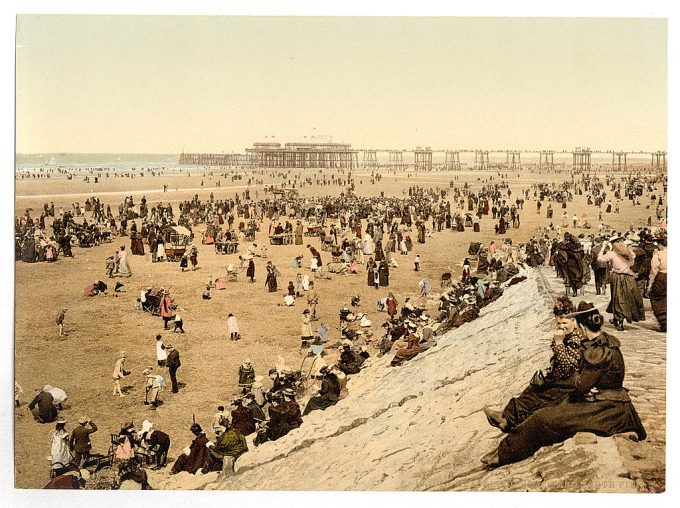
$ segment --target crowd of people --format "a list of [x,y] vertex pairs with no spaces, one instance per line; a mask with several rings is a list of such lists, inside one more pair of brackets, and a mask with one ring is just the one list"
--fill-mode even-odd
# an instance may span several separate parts
[[[42,260],[30,241],[45,240],[45,217],[52,217],[52,235],[46,240],[45,261],[73,255],[71,246],[85,247],[129,235],[132,243],[128,251],[124,245],[105,262],[108,277],[132,277],[128,255],[144,255],[146,245],[154,263],[166,259],[173,227],[187,228],[191,241],[195,227],[205,223],[204,243],[221,246],[230,241],[252,242],[224,278],[231,280],[243,268],[250,282],[255,282],[256,262],[268,256],[254,238],[267,220],[272,234],[291,234],[297,247],[305,245],[304,236],[320,240],[306,244],[310,265],[303,265],[303,255],[296,256],[290,265],[300,271],[284,290],[286,306],[302,300],[301,345],[317,369],[306,371],[290,369],[281,361],[266,377],[257,375],[248,360],[239,369],[239,393],[231,402],[230,412],[220,405],[208,431],[195,420],[188,428],[192,440],[171,466],[171,472],[234,474],[236,460],[252,446],[278,440],[303,424],[309,413],[326,410],[348,396],[347,380],[371,367],[371,347],[377,357],[390,356],[389,364],[396,368],[435,346],[437,337],[479,317],[480,310],[502,296],[505,288],[525,281],[531,268],[552,265],[572,298],[593,280],[597,295],[604,294],[609,284],[611,323],[621,332],[625,323],[645,320],[643,298],[649,298],[661,332],[666,332],[666,233],[660,186],[666,182],[637,176],[617,181],[613,176],[602,179],[586,175],[558,186],[538,183],[514,196],[507,181],[490,179],[475,189],[467,183],[445,189],[411,185],[404,197],[361,197],[352,192],[352,173],[341,179],[349,188],[338,197],[303,197],[293,192],[272,197],[237,193],[233,199],[193,199],[176,205],[149,204],[144,196],[137,206],[130,195],[119,205],[116,216],[95,197],[54,218],[54,205],[46,206],[40,220],[34,222],[29,210],[16,220],[17,261]],[[630,400],[608,399],[582,401],[595,391],[621,394],[623,377],[614,375],[624,365],[616,339],[601,330],[603,318],[593,307],[582,303],[577,310],[565,296],[556,303],[555,312],[564,335],[553,344],[554,360],[548,373],[535,381],[501,413],[486,409],[489,422],[509,435],[484,462],[493,467],[521,460],[545,445],[568,438],[576,427],[605,435],[636,430],[641,439],[646,435]],[[484,216],[493,220],[496,239],[487,245],[472,241],[458,281],[443,273],[436,311],[417,305],[411,297],[397,298],[390,289],[390,271],[403,266],[403,256],[412,256],[414,272],[421,272],[420,246],[432,235],[443,231],[479,233]],[[522,244],[511,241],[509,229],[520,229],[520,213],[532,196],[551,220],[553,204],[564,207],[577,196],[587,194],[588,203],[616,214],[607,198],[628,199],[638,206],[646,192],[657,209],[657,225],[617,232],[601,227],[595,235],[561,230],[579,227],[587,230],[588,222],[576,218],[566,225],[549,227]],[[369,316],[340,308],[341,340],[333,345],[328,337],[327,315],[315,328],[319,295],[309,275],[301,273],[307,266],[313,279],[322,280],[334,275],[355,275],[364,268],[366,285],[381,292],[377,308],[387,314],[380,339],[372,343]],[[156,468],[166,467],[171,438],[145,419],[137,431],[132,421],[124,423],[113,447],[120,478],[149,489],[143,469],[152,455]],[[56,423],[52,446],[52,463],[79,468],[87,464],[89,435],[98,429],[84,416],[69,436],[53,395],[42,389],[29,406],[39,423]],[[162,404],[166,368],[173,394],[179,392],[179,352],[158,334],[155,343],[157,365],[143,367],[144,403],[152,411]],[[168,290],[145,288],[137,300],[138,307],[162,318],[164,331],[174,322],[174,332],[185,333],[180,309]],[[120,351],[113,370],[113,397],[126,396],[121,381],[132,374],[126,369],[127,353]],[[272,261],[266,259],[264,285],[267,292],[278,292],[281,273]],[[179,260],[181,271],[197,268],[199,250],[186,242],[187,251]],[[235,315],[228,314],[229,340],[240,341],[241,334]],[[206,301],[222,279],[211,277],[201,297]],[[579,415],[578,423],[560,417],[566,406]],[[420,295],[426,298],[433,287],[424,278],[419,285]],[[65,308],[56,320],[62,337]],[[606,425],[594,425],[604,414],[612,421]],[[53,467],[54,477],[71,473]],[[313,182],[296,181],[299,189]],[[333,175],[328,184],[341,185]]]

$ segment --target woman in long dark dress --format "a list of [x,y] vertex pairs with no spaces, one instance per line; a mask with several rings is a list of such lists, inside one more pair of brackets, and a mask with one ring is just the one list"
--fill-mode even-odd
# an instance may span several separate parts
[[638,440],[646,439],[646,432],[623,384],[625,372],[625,366],[618,339],[600,330],[605,320],[592,303],[580,302],[577,312],[565,316],[575,317],[585,338],[581,343],[583,350],[583,357],[573,379],[573,391],[557,403],[537,410],[513,429],[501,442],[496,449],[480,459],[489,467],[496,467],[520,461],[530,457],[542,447],[562,442],[580,432],[588,432],[605,437],[628,432],[635,432]]
[[265,282],[266,288],[267,286],[269,292],[273,292],[277,291],[277,272],[276,268],[270,260],[266,265],[267,273],[267,277]]
[[367,270],[367,283],[370,287],[374,285],[374,274],[377,269],[377,265],[373,258],[371,257],[368,261],[366,266]]
[[379,275],[379,285],[382,287],[389,287],[389,266],[386,260],[382,260],[379,265],[378,269]]
[[377,262],[381,262],[385,257],[382,245],[382,242],[379,238],[375,243],[375,254],[374,254],[376,263]]
[[255,271],[255,267],[254,260],[251,258],[248,263],[247,272],[246,270],[246,275],[250,280],[250,282],[254,282]]

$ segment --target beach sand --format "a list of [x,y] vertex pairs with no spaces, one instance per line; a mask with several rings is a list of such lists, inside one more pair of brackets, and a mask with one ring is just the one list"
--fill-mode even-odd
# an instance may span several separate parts
[[[138,427],[147,418],[172,437],[169,465],[193,439],[189,429],[193,416],[207,430],[218,405],[228,405],[237,392],[238,368],[246,358],[251,359],[257,374],[265,376],[280,355],[295,370],[302,364],[303,353],[299,348],[301,315],[306,306],[304,297],[289,308],[282,305],[286,287],[298,272],[309,275],[309,251],[304,246],[270,246],[267,237],[269,221],[265,219],[255,243],[268,246],[268,259],[256,258],[256,282],[251,284],[242,276],[223,291],[212,291],[212,301],[200,299],[208,278],[224,277],[227,264],[237,262],[238,255],[220,255],[200,241],[205,224],[194,229],[199,261],[199,270],[181,273],[178,263],[151,263],[150,254],[129,257],[133,276],[123,281],[128,292],[87,298],[82,290],[98,278],[114,285],[105,275],[105,260],[124,244],[129,250],[129,236],[89,249],[74,248],[74,258],[61,258],[55,263],[16,263],[16,299],[15,350],[16,380],[24,388],[23,403],[15,415],[16,485],[23,488],[41,488],[49,479],[49,433],[55,426],[36,424],[27,408],[36,388],[50,384],[64,389],[70,397],[61,415],[68,420],[67,429],[72,430],[80,416],[86,415],[100,427],[92,437],[93,451],[107,454],[111,433],[117,433],[125,421],[133,420]],[[418,282],[427,276],[437,291],[442,273],[452,270],[456,281],[460,276],[460,268],[471,241],[500,243],[503,237],[494,235],[494,222],[488,215],[481,221],[481,233],[444,231],[432,233],[424,245],[416,244],[408,256],[395,255],[401,267],[390,271],[390,288],[368,288],[364,266],[357,275],[337,276],[316,283],[320,299],[317,314],[331,328],[331,343],[340,339],[338,312],[355,294],[361,294],[360,312],[366,312],[373,323],[374,341],[379,340],[385,315],[377,312],[376,301],[393,291],[401,305],[407,295],[418,297]],[[218,177],[191,170],[193,174],[138,178],[108,178],[95,185],[76,179],[32,179],[16,181],[16,214],[33,207],[32,217],[38,218],[44,202],[54,201],[57,210],[95,195],[115,210],[125,195],[134,195],[136,204],[144,194],[150,204],[191,199],[195,193],[204,201],[212,191],[217,199],[229,198],[245,189],[248,173],[242,170],[243,180],[221,177],[222,187],[215,186]],[[464,172],[390,173],[382,169],[383,180],[371,186],[369,170],[354,171],[358,195],[403,196],[409,185],[446,188],[455,176],[458,187],[467,182],[477,189],[487,178],[499,179],[497,172]],[[180,352],[182,365],[178,372],[180,393],[162,392],[163,403],[156,412],[145,407],[142,369],[156,364],[155,337],[158,332]],[[163,331],[161,318],[134,310],[139,291],[148,286],[168,288],[181,309],[186,335]],[[641,227],[655,211],[646,194],[638,207],[623,199],[620,214],[603,214],[603,222],[615,230],[627,230],[630,222]],[[506,233],[516,243],[526,241],[551,222],[545,216],[545,205],[537,215],[535,200],[529,199],[520,212],[521,226]],[[509,176],[513,202],[518,193],[536,182],[557,183],[571,179],[570,172],[542,174],[527,171]],[[122,382],[127,397],[112,397],[112,371],[120,349],[128,351],[127,368],[133,373]],[[568,230],[575,233],[597,233],[597,208],[587,206],[585,196],[576,196],[566,209],[569,215],[588,213],[593,230]],[[266,260],[273,260],[281,272],[276,293],[269,293],[264,286]],[[302,196],[341,194],[343,187],[310,185],[300,189]],[[243,340],[229,342],[226,322],[229,312],[237,316]],[[69,308],[64,325],[69,336],[60,341],[55,319],[61,306]],[[301,271],[288,266],[297,254],[305,255]],[[261,177],[266,185],[283,181],[268,171]],[[554,225],[561,225],[562,209],[554,203]],[[420,254],[421,272],[413,271],[413,256]],[[318,238],[305,238],[305,242],[320,248]],[[263,198],[262,185],[251,185],[251,196],[256,189]],[[323,263],[330,261],[330,253],[322,252]],[[249,244],[241,244],[238,252],[243,253]],[[167,370],[160,370],[168,382]]]

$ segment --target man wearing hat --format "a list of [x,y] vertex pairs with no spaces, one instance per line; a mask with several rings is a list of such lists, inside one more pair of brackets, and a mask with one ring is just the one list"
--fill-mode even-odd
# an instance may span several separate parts
[[178,351],[170,344],[166,344],[166,350],[168,351],[167,364],[166,362],[168,368],[172,386],[172,393],[178,393],[178,382],[176,376],[177,369],[181,366],[180,356]]
[[146,419],[143,423],[142,431],[140,433],[140,443],[150,451],[153,452],[156,460],[156,464],[155,469],[159,469],[166,466],[167,458],[171,442],[169,435],[167,433],[153,429],[153,424]]
[[89,457],[92,446],[90,439],[90,435],[98,430],[96,424],[83,415],[79,420],[79,426],[75,428],[72,432],[69,444],[69,447],[73,456],[73,463],[80,469],[86,462]]
[[[312,322],[317,320],[316,310],[319,300],[319,296],[317,292],[314,287],[314,282],[310,280],[309,285],[309,290],[307,294],[307,303],[310,309],[311,314],[310,319]],[[319,261],[319,267],[321,264]]]

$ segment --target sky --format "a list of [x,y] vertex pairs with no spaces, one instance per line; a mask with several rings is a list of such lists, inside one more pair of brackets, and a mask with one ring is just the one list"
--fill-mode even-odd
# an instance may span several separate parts
[[350,143],[357,148],[404,149],[427,145],[435,149],[571,149],[579,145],[601,150],[665,151],[667,142],[667,23],[665,19],[565,18],[343,17],[21,15],[17,18],[16,49],[16,152],[21,153],[83,152],[117,153],[242,152],[254,142],[332,141]]

